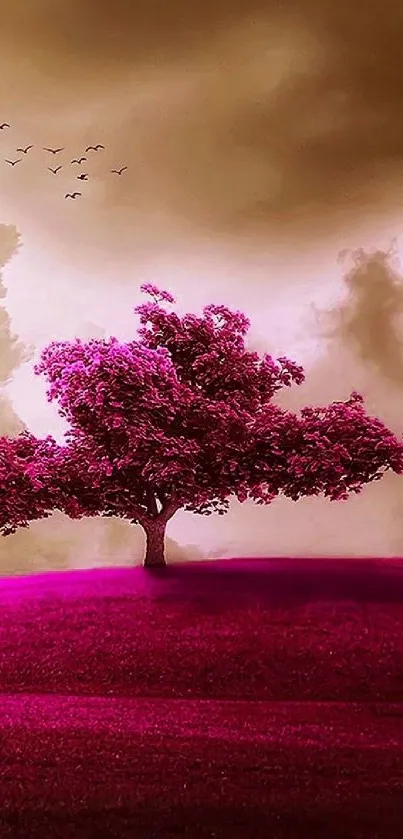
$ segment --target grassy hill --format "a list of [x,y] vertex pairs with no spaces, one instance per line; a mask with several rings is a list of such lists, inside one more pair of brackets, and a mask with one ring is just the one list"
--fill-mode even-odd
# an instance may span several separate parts
[[89,695],[222,698],[329,701],[398,701],[403,698],[403,565],[385,561],[343,560],[241,560],[187,563],[150,573],[142,568],[65,572],[0,580],[0,692],[66,693]]
[[403,563],[396,560],[231,560],[185,563],[150,573],[141,568],[66,572],[0,580],[0,837],[56,839],[60,837],[142,837],[189,837],[299,839],[400,837],[403,784]]

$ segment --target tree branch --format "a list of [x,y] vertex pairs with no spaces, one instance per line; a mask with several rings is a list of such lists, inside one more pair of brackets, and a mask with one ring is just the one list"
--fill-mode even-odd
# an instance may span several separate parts
[[156,498],[153,492],[150,488],[147,488],[147,500],[148,512],[151,517],[157,517],[159,514]]
[[181,504],[174,499],[170,499],[170,500],[166,502],[161,511],[158,517],[162,519],[167,522],[180,508]]

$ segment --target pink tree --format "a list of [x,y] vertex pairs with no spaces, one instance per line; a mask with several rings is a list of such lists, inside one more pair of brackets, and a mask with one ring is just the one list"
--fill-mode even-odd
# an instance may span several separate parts
[[25,431],[13,438],[0,437],[0,532],[5,536],[16,532],[17,528],[27,526],[30,521],[48,517],[57,506],[63,507],[61,493],[60,475],[64,472],[64,461],[67,451],[65,447],[58,446],[53,438],[38,439],[29,432]]
[[[181,317],[164,306],[175,302],[169,293],[147,284],[141,288],[154,299],[135,308],[141,321],[137,339],[123,344],[115,338],[88,341],[54,342],[44,350],[34,372],[46,375],[49,400],[57,400],[60,414],[70,423],[63,449],[48,441],[45,453],[38,448],[38,470],[43,459],[43,478],[49,473],[49,456],[53,457],[53,506],[76,518],[84,516],[119,516],[142,526],[146,534],[145,567],[165,565],[164,542],[167,523],[180,508],[204,515],[227,513],[231,496],[242,502],[249,498],[260,504],[269,504],[279,493],[296,500],[302,496],[323,494],[333,500],[344,499],[390,469],[400,474],[403,470],[403,444],[378,420],[366,415],[361,396],[353,393],[348,401],[335,403],[323,408],[305,408],[298,416],[275,405],[271,400],[281,387],[304,381],[303,369],[286,358],[261,357],[245,348],[245,336],[250,325],[246,317],[223,306],[206,306],[201,317],[189,313]],[[48,492],[32,505],[32,518],[36,518],[51,500]],[[16,526],[23,524],[26,511],[15,519]]]

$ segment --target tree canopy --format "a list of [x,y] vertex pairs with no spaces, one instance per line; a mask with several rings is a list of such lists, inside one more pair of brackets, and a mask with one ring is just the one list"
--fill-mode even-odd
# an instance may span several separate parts
[[[180,316],[170,308],[175,301],[171,294],[147,283],[142,289],[152,300],[135,307],[141,322],[137,339],[124,343],[115,338],[53,342],[44,349],[34,371],[48,380],[48,400],[56,400],[60,415],[69,422],[64,445],[58,446],[50,437],[36,443],[32,435],[22,435],[23,444],[2,439],[3,476],[9,469],[24,488],[7,501],[7,517],[0,522],[3,534],[57,508],[74,518],[85,516],[119,516],[144,526],[148,541],[146,564],[164,564],[163,541],[166,524],[179,508],[205,515],[226,513],[231,497],[266,505],[282,494],[296,501],[303,496],[322,494],[332,500],[345,499],[390,469],[399,474],[403,471],[403,443],[378,419],[367,416],[361,395],[353,393],[347,401],[303,409],[299,416],[274,404],[273,397],[281,388],[304,382],[303,368],[285,357],[274,359],[268,353],[262,356],[244,347],[250,323],[244,314],[216,305],[205,306],[201,315],[187,314]],[[25,476],[18,478],[20,468]]]

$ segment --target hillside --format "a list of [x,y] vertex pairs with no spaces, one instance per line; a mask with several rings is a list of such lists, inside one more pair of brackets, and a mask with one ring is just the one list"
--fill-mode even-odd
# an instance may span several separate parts
[[0,692],[48,692],[93,695],[183,697],[334,701],[397,701],[403,697],[403,565],[392,560],[230,560],[182,563],[152,574],[142,568],[76,571],[0,580]]
[[180,836],[190,839],[330,839],[399,839],[403,793],[403,669],[403,563],[398,560],[249,560],[182,563],[151,574],[142,568],[77,571],[0,580],[0,836],[15,839],[170,839]]

